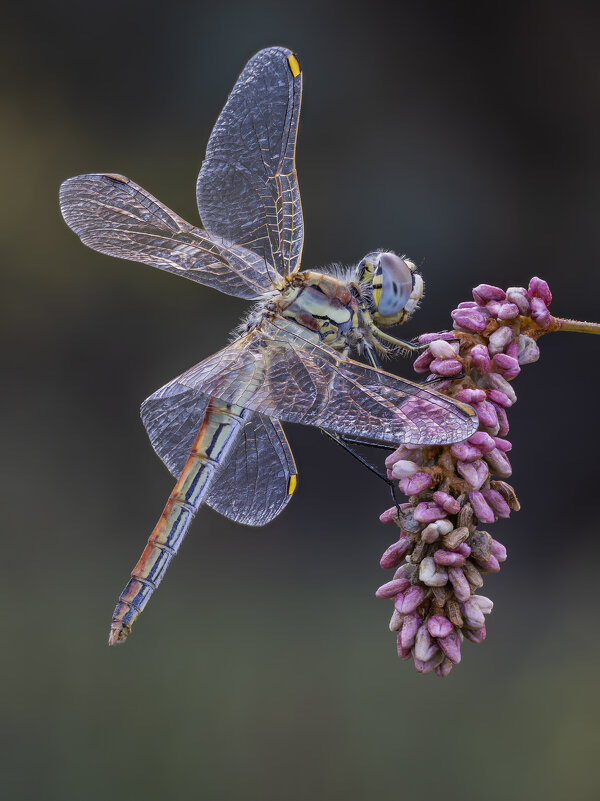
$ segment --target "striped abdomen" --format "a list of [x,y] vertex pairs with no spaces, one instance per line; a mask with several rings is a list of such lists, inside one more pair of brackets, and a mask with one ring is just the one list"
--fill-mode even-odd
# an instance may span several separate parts
[[188,459],[141,557],[131,573],[131,578],[121,595],[113,616],[109,644],[113,645],[127,637],[135,620],[143,609],[162,578],[171,560],[176,553],[196,512],[200,507],[216,471],[227,457],[239,434],[242,426],[251,413],[239,406],[228,404],[213,398],[209,403],[201,426]]

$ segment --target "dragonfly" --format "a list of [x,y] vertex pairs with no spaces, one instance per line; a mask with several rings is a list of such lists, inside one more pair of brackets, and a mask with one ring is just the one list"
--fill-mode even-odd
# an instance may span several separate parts
[[262,527],[282,512],[297,488],[297,470],[281,421],[317,426],[341,444],[361,442],[382,446],[445,444],[465,440],[478,428],[473,408],[380,368],[380,358],[398,347],[416,351],[418,345],[392,337],[381,328],[403,323],[419,305],[424,283],[413,262],[390,251],[373,251],[346,272],[299,270],[304,238],[302,209],[296,167],[296,145],[303,77],[298,57],[286,47],[270,47],[255,54],[243,69],[212,131],[196,186],[197,203],[203,228],[191,225],[127,177],[106,173],[80,175],[66,180],[59,189],[62,217],[85,245],[107,255],[148,264],[255,304],[231,343],[151,394],[142,404],[141,417],[155,451],[177,481],[158,522],[119,599],[112,620],[109,644],[123,642],[160,582],[201,505],[207,505],[234,522]]

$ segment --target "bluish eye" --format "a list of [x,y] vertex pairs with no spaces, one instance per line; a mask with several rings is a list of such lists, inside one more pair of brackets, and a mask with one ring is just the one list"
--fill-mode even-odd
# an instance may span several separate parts
[[381,276],[381,293],[376,302],[379,314],[385,317],[391,317],[398,314],[404,308],[410,297],[413,287],[413,274],[404,260],[392,253],[380,253],[376,275]]

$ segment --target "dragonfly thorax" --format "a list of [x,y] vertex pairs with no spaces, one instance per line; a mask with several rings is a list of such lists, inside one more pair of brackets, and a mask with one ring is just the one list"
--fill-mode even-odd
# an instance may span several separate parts
[[359,308],[357,300],[345,282],[334,277],[314,271],[306,271],[297,275],[278,300],[279,312],[282,316],[319,335],[320,341],[340,351],[355,340],[359,325]]

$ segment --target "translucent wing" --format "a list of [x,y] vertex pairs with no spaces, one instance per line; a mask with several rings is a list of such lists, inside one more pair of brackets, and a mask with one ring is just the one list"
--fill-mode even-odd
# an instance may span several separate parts
[[303,243],[303,219],[295,163],[295,147],[302,92],[302,77],[298,61],[292,52],[282,47],[273,47],[259,52],[249,61],[235,85],[209,139],[206,156],[197,181],[197,202],[203,224],[210,233],[244,246],[273,264],[281,275],[288,276],[298,270]]
[[245,425],[230,457],[222,467],[211,485],[206,501],[214,510],[236,522],[253,526],[265,525],[281,513],[291,498],[295,489],[297,472],[292,454],[280,423],[261,414],[254,414]]
[[[246,423],[234,448],[226,462],[213,481],[205,502],[218,512],[238,523],[255,526],[264,525],[278,515],[291,499],[295,486],[296,468],[292,454],[280,424],[260,414],[254,414]],[[178,477],[186,462],[208,406],[209,397],[181,384],[175,379],[145,400],[141,409],[142,418],[155,451],[173,475]]]
[[211,239],[206,232],[190,225],[136,184],[123,176],[106,174],[88,174],[69,179],[61,185],[60,194],[61,211],[66,222],[87,246],[102,253],[151,265],[217,289],[225,293],[248,299],[256,299],[273,289],[264,260],[255,253],[242,247]]
[[346,358],[320,343],[317,336],[280,317],[263,321],[261,325],[177,378],[180,384],[281,420],[319,426],[343,434],[394,444],[404,443],[417,445],[449,443],[466,439],[478,428],[478,421],[473,409],[411,382]]

